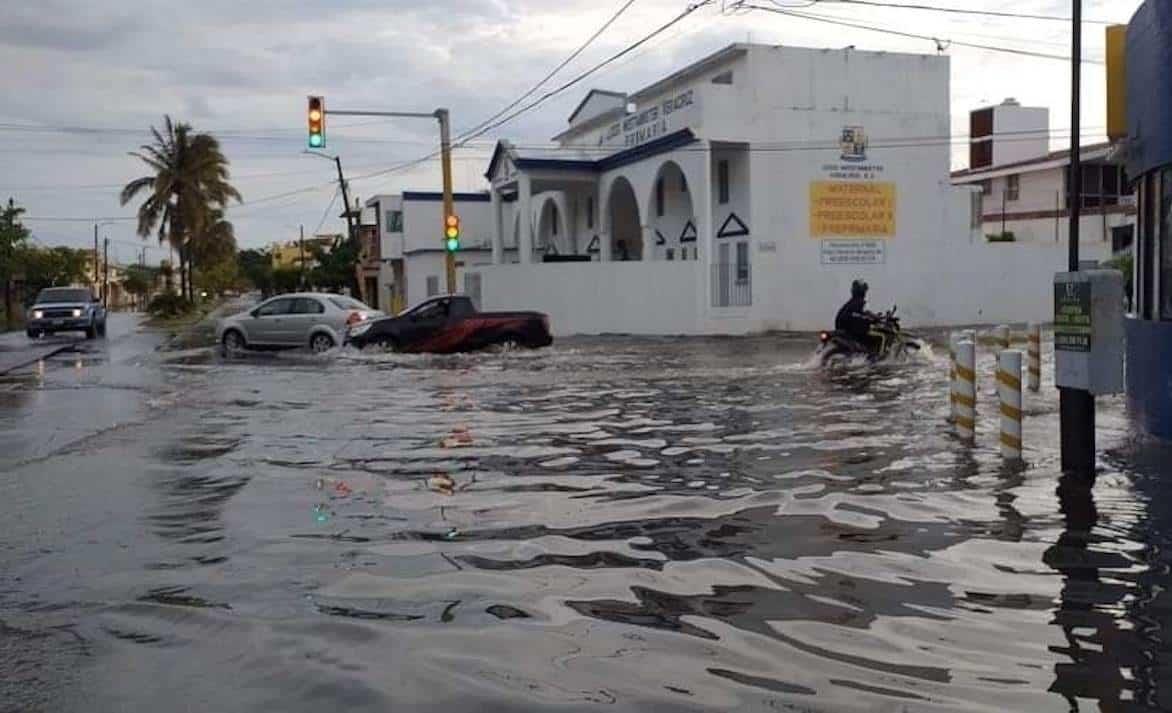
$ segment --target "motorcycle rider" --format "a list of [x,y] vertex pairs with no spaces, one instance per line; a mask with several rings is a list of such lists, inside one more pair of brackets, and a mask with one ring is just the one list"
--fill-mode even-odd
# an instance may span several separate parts
[[865,281],[856,279],[851,284],[851,297],[839,310],[835,319],[835,330],[844,333],[861,344],[869,351],[873,353],[879,351],[880,339],[875,335],[871,334],[871,326],[878,319],[877,315],[866,310],[866,297],[869,287]]

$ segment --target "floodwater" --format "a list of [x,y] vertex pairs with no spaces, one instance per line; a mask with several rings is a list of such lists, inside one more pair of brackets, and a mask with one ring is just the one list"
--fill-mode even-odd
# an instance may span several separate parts
[[978,447],[963,448],[948,433],[945,359],[930,352],[907,364],[822,372],[812,366],[810,338],[666,339],[601,338],[562,340],[549,350],[440,357],[349,353],[260,355],[225,361],[206,350],[161,352],[131,325],[96,354],[64,355],[0,386],[0,493],[7,514],[0,546],[0,711],[525,711],[529,710],[1064,711],[1172,710],[1172,451],[1133,437],[1119,398],[1100,399],[1100,472],[1093,487],[1058,477],[1056,391],[1027,396],[1026,468],[1004,466],[996,449],[995,401],[990,351],[982,350]]

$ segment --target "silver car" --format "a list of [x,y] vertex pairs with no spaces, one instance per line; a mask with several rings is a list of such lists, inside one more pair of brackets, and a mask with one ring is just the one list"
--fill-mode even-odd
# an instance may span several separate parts
[[308,347],[312,352],[323,352],[342,344],[347,329],[350,325],[385,315],[359,301],[343,295],[320,293],[292,293],[274,297],[262,302],[251,310],[222,319],[217,326],[217,339],[227,355],[247,349],[268,350]]

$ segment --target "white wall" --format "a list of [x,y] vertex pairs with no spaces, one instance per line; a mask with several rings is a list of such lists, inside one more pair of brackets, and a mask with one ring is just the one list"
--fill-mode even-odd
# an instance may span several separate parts
[[[429,250],[443,247],[443,211],[442,200],[423,200],[404,200],[403,205],[404,250],[408,253],[419,250]],[[457,200],[454,205],[455,214],[460,218],[462,246],[466,248],[482,247],[491,248],[492,218],[491,205],[487,200],[479,201]]]
[[701,282],[699,265],[695,262],[592,262],[530,265],[489,265],[478,268],[482,278],[482,304],[484,311],[535,310],[549,314],[554,335],[617,333],[652,334],[693,334],[699,331],[696,305]]
[[1049,109],[1008,105],[999,105],[993,108],[993,146],[992,167],[1020,161],[1032,159],[1046,154],[1049,149]]

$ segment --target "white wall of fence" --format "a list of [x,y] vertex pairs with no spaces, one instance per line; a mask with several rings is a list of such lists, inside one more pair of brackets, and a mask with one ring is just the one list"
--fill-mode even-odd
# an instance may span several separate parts
[[486,265],[475,269],[481,276],[481,307],[487,311],[510,310],[536,310],[549,314],[554,335],[620,333],[670,335],[701,332],[698,316],[704,282],[701,264],[694,262],[626,262],[556,263],[527,265]]

